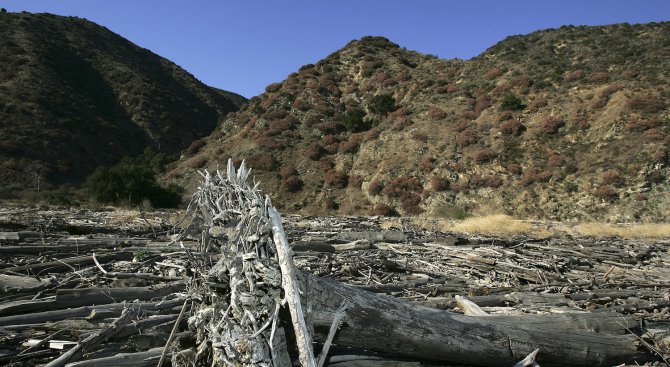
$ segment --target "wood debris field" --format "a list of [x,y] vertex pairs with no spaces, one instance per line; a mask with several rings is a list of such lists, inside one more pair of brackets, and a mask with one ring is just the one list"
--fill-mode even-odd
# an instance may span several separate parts
[[[534,238],[521,236],[493,237],[427,230],[407,220],[377,217],[313,217],[283,214],[283,228],[296,265],[297,299],[314,357],[325,350],[316,364],[335,366],[412,366],[513,365],[537,349],[536,361],[541,365],[665,365],[669,357],[670,301],[670,239],[641,240],[560,236]],[[0,366],[134,366],[203,365],[304,365],[294,313],[288,313],[286,280],[270,267],[277,261],[272,248],[244,253],[241,268],[262,280],[235,296],[235,275],[237,258],[225,250],[224,236],[213,232],[227,228],[213,224],[203,232],[182,232],[194,217],[177,213],[24,208],[1,208],[0,213]],[[238,344],[225,344],[248,325],[251,330],[246,340],[264,340],[273,354],[269,361],[232,363],[231,356],[240,357]],[[261,306],[253,302],[262,302],[270,311],[260,314],[247,311]],[[245,264],[256,255],[251,271]],[[262,235],[251,242],[263,242]],[[215,240],[205,241],[203,233]]]

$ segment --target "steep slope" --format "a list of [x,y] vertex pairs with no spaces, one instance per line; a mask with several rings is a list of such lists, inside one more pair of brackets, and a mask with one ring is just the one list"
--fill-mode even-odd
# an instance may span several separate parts
[[238,95],[206,86],[175,64],[135,45],[105,28],[83,19],[45,14],[15,13],[0,13],[0,136],[0,187],[33,187],[39,177],[44,184],[77,183],[98,166],[112,164],[125,155],[135,155],[150,147],[166,153],[175,153],[186,147],[194,140],[211,133],[225,114],[238,109],[245,99]]
[[656,221],[669,219],[670,200],[668,182],[669,100],[670,23],[639,25],[622,24],[598,27],[567,27],[508,38],[470,61],[446,60],[405,50],[381,37],[367,37],[353,42],[314,65],[306,65],[282,82],[271,85],[243,109],[228,116],[216,132],[191,147],[189,155],[174,166],[168,177],[193,182],[197,177],[193,170],[214,167],[229,158],[246,159],[276,204],[290,210],[311,213],[430,215],[455,218],[471,213],[508,213],[520,217],[591,220]]

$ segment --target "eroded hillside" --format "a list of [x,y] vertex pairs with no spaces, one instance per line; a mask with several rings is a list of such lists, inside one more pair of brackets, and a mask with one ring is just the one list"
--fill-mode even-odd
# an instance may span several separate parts
[[443,217],[461,217],[470,213],[506,213],[521,217],[560,219],[633,221],[667,221],[670,204],[668,190],[669,126],[667,61],[670,57],[670,23],[639,25],[617,25],[598,27],[567,27],[508,38],[472,60],[444,60],[404,49],[382,37],[368,37],[352,42],[316,64],[305,65],[282,82],[272,84],[239,111],[229,115],[212,135],[193,144],[167,177],[192,183],[199,177],[194,171],[226,163],[227,158],[246,159],[275,204],[289,211],[308,213],[433,215]]

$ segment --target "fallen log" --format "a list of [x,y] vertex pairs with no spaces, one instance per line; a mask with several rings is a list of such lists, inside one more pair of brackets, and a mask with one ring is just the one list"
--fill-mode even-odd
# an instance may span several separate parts
[[[85,266],[92,265],[95,263],[91,255],[80,256],[59,260],[24,265],[2,269],[3,272],[24,273],[37,274],[45,272],[61,272],[65,270],[70,270],[76,266]],[[133,256],[132,252],[119,252],[115,253],[98,255],[98,261],[103,262],[126,260],[131,260]]]
[[[310,305],[314,313],[311,317],[316,328],[324,329],[330,326],[336,307],[346,301],[348,305],[344,322],[333,342],[341,346],[349,346],[424,360],[474,365],[511,366],[540,347],[539,363],[550,365],[576,366],[611,365],[648,360],[650,356],[638,349],[640,343],[635,335],[624,335],[628,329],[638,329],[634,320],[613,313],[601,315],[595,314],[583,319],[576,315],[540,316],[534,317],[496,316],[472,317],[415,305],[385,295],[368,292],[340,283],[308,274],[302,274],[304,297],[303,302]],[[323,329],[317,341],[323,341]]]

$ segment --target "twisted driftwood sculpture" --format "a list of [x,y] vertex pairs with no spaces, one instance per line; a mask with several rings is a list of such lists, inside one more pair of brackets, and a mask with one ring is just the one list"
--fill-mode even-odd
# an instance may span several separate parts
[[[651,355],[639,346],[639,338],[629,332],[640,328],[633,319],[616,314],[566,314],[542,316],[469,316],[418,306],[388,296],[372,293],[298,271],[292,261],[291,253],[278,213],[255,185],[251,188],[247,183],[250,172],[243,163],[237,171],[229,160],[226,173],[202,173],[203,180],[189,207],[201,229],[200,256],[192,256],[197,269],[188,287],[193,303],[188,325],[197,335],[197,347],[175,353],[172,361],[174,366],[291,366],[291,357],[299,359],[301,366],[323,366],[331,344],[375,351],[391,356],[438,363],[509,366],[529,356],[517,365],[533,365],[536,358],[542,365],[610,365],[651,360]],[[316,358],[312,349],[312,341],[322,344],[320,357]]]

